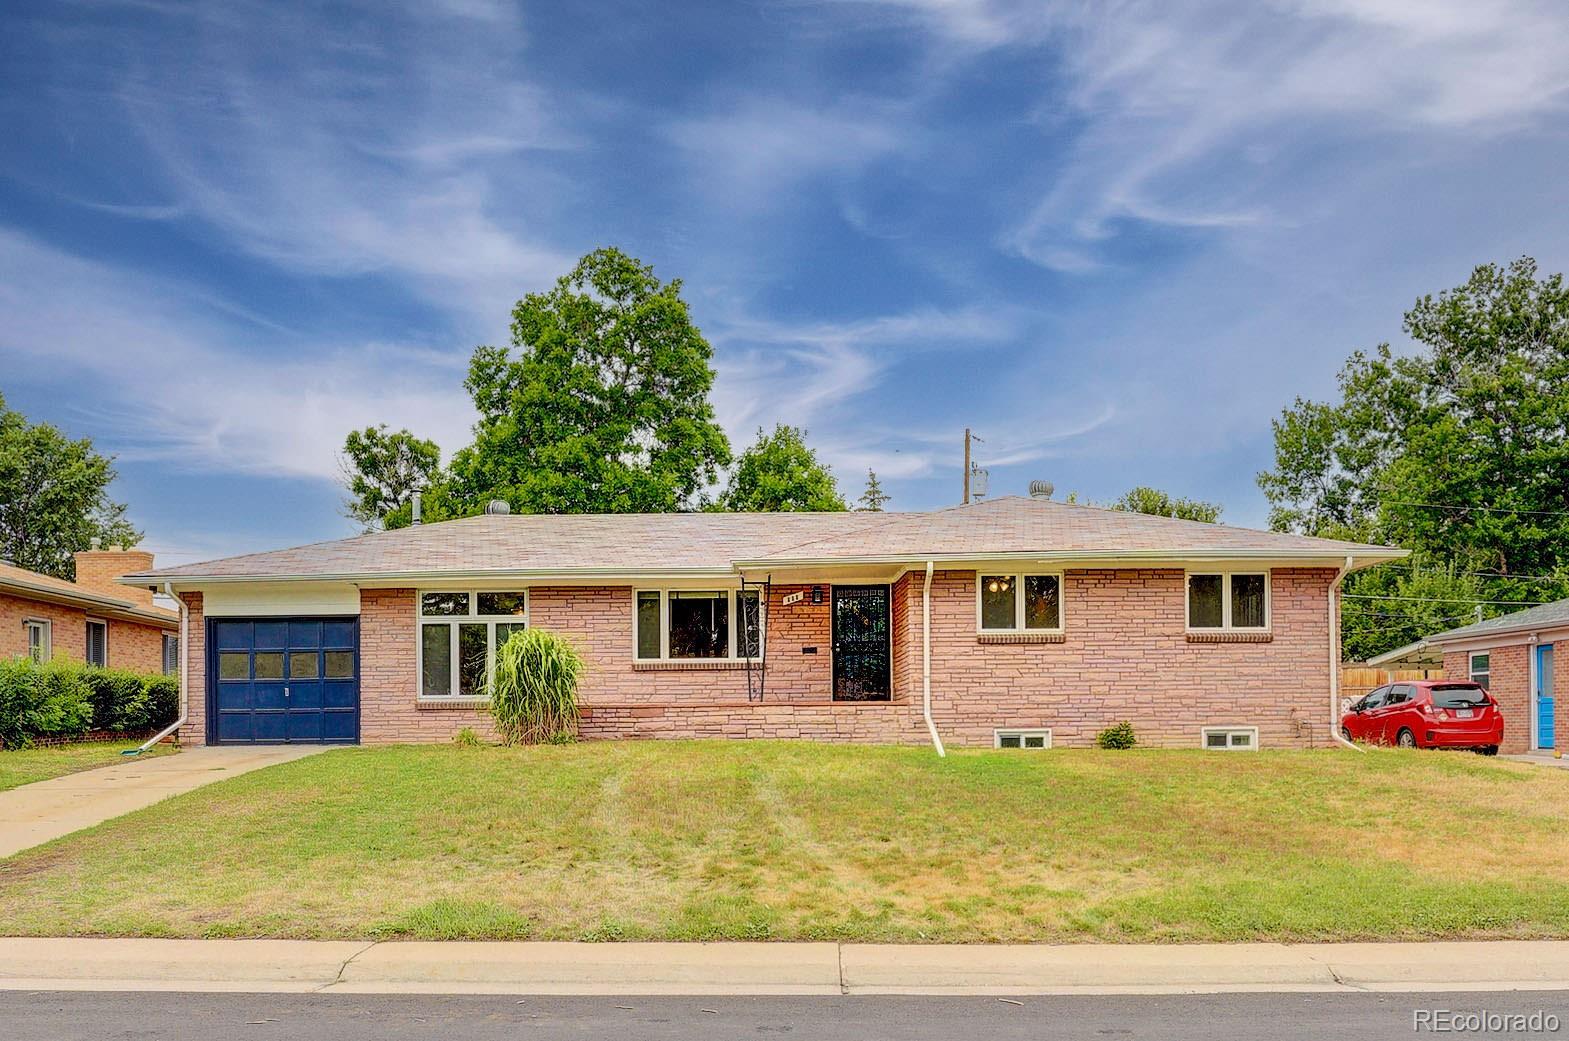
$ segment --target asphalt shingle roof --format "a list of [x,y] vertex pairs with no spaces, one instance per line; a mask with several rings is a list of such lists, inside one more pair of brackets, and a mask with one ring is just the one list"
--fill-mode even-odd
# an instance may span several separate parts
[[1044,500],[1008,497],[926,513],[708,513],[480,516],[146,572],[129,577],[147,579],[391,576],[440,572],[523,572],[728,570],[734,562],[886,558],[1053,551],[1170,551],[1173,555],[1278,552],[1288,556],[1315,553],[1328,557],[1357,553],[1389,558],[1403,553],[1388,548],[1126,513]]
[[115,610],[171,621],[179,619],[177,612],[155,606],[150,608],[125,598],[118,597],[65,580],[8,564],[0,563],[0,588],[10,589],[23,597],[33,592],[50,595],[88,606],[101,606],[113,605]]
[[1426,637],[1427,642],[1446,642],[1454,640],[1527,629],[1569,625],[1569,599],[1532,607]]

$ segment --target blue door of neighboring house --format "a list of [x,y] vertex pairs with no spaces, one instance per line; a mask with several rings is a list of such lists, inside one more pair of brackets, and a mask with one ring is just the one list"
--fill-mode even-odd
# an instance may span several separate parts
[[231,619],[221,618],[208,621],[208,734],[210,743],[357,743],[359,734],[359,667],[357,618],[275,618]]
[[1554,647],[1550,644],[1536,647],[1535,692],[1537,723],[1538,747],[1544,749],[1554,749]]

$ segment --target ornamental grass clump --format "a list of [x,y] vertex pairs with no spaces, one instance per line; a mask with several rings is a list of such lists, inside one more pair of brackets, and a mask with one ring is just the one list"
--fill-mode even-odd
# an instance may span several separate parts
[[583,660],[569,642],[557,634],[536,628],[516,631],[497,650],[494,674],[490,690],[490,709],[496,721],[499,736],[505,744],[565,743],[576,739],[579,717],[577,698],[578,679],[584,668]]

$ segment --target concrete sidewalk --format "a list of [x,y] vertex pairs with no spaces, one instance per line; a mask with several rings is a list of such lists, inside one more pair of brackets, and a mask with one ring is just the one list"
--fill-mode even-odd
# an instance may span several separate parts
[[202,747],[154,758],[128,758],[125,762],[41,781],[0,792],[0,858],[208,784],[324,750],[324,746],[255,746],[251,747]]
[[959,995],[1522,990],[1569,988],[1569,941],[1288,945],[1269,944],[1204,945],[910,946],[815,943],[468,943],[251,940],[48,939],[9,938],[0,943],[0,990],[331,992],[374,994],[784,995],[907,994]]

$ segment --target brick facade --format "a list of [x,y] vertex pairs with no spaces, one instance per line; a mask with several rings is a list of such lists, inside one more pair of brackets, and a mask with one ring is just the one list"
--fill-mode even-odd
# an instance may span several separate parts
[[27,635],[23,626],[24,620],[37,619],[50,621],[52,655],[56,658],[82,662],[86,656],[86,624],[89,617],[106,621],[108,625],[108,666],[146,673],[163,672],[163,634],[175,634],[178,628],[139,623],[117,618],[108,618],[85,609],[0,593],[0,657],[11,658],[28,654]]
[[[1198,643],[1185,632],[1184,573],[1180,570],[1069,570],[1063,580],[1064,635],[1052,642],[1000,642],[976,634],[974,571],[937,571],[932,582],[932,687],[934,719],[940,733],[950,744],[991,746],[994,726],[1050,727],[1057,746],[1087,745],[1100,729],[1127,718],[1145,745],[1197,748],[1205,725],[1256,726],[1262,748],[1320,747],[1329,741],[1329,591],[1333,569],[1276,569],[1272,575],[1272,626],[1267,640]],[[737,663],[697,667],[634,663],[631,587],[536,586],[530,589],[530,624],[564,634],[576,643],[588,663],[580,693],[584,737],[775,737],[916,744],[928,740],[921,716],[922,572],[910,572],[894,583],[891,600],[893,702],[863,704],[832,702],[829,600],[783,605],[784,597],[811,587],[774,586],[768,602],[766,700],[749,703],[746,670]],[[465,726],[489,735],[489,716],[471,705],[422,705],[417,698],[417,625],[414,590],[364,590],[361,594],[361,739],[365,744],[448,740]],[[191,593],[191,723],[183,733],[199,740],[205,698],[201,597]]]
[[[1505,721],[1504,739],[1499,749],[1502,754],[1521,754],[1531,751],[1532,735],[1532,715],[1535,709],[1531,688],[1533,645],[1522,643],[1485,649],[1490,656],[1489,693],[1497,703]],[[1465,680],[1470,678],[1470,650],[1445,650],[1442,675],[1447,679]],[[1565,722],[1566,710],[1561,709],[1555,713],[1555,744],[1563,749],[1569,737],[1569,726]],[[1563,705],[1569,690],[1561,666],[1556,671],[1555,705]]]

